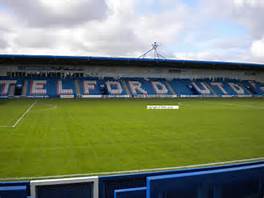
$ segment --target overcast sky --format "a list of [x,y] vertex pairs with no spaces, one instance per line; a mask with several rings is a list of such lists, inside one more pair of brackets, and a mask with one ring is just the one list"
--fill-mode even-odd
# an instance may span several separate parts
[[168,58],[210,60],[218,60],[242,62],[251,62],[264,63],[264,0],[0,0],[0,54],[38,54],[61,55],[108,56],[138,57],[150,48],[152,42],[157,41],[160,45],[159,53]]

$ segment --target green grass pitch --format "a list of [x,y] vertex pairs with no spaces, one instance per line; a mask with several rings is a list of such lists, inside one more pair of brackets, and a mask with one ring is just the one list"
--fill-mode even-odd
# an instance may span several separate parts
[[[38,100],[30,110],[24,116],[15,127],[11,127],[25,112],[35,100],[0,100],[0,180],[8,178],[45,176],[75,174],[84,174],[104,172],[170,167],[215,162],[252,158],[264,156],[264,99],[258,99],[125,99],[111,99],[71,100],[49,99]],[[151,104],[168,104],[181,106],[179,110],[147,110],[145,106]]]

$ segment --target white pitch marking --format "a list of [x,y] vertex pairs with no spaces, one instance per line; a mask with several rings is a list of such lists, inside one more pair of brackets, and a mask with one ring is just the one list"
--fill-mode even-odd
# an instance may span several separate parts
[[[53,110],[58,108],[58,106],[57,105],[45,104],[41,104],[42,105],[47,108],[40,109],[36,110],[39,112]],[[40,103],[38,103],[38,107],[40,104]]]
[[27,109],[17,120],[12,126],[12,128],[15,128],[20,122],[31,110],[37,102],[36,100],[35,102],[30,105]]
[[13,125],[9,126],[8,125],[0,126],[0,128],[15,128],[21,121],[31,110],[37,102],[36,100],[35,102],[30,105],[26,110],[16,121]]
[[257,106],[253,104],[251,105],[242,104],[232,103],[221,103],[222,105],[235,106],[246,108],[259,109],[257,110],[262,109],[264,109],[264,107],[262,106]]
[[47,179],[73,177],[77,177],[94,176],[107,175],[126,174],[138,173],[151,172],[163,171],[170,170],[189,169],[194,168],[216,166],[232,164],[241,163],[252,162],[256,162],[260,160],[264,160],[264,157],[259,157],[257,158],[251,158],[238,160],[226,161],[209,163],[192,165],[179,166],[171,167],[158,168],[148,169],[131,170],[123,171],[102,172],[98,172],[85,174],[76,174],[62,175],[48,176],[28,177],[8,178],[0,178],[0,181],[13,180],[22,180],[41,179]]

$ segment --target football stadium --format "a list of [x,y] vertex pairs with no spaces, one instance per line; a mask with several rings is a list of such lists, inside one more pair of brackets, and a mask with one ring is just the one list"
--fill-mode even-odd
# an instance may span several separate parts
[[260,64],[164,59],[91,57],[79,56],[3,55],[0,56],[0,198],[7,198],[132,198],[211,197],[224,198],[228,197],[249,198],[263,197],[264,193],[264,99],[264,65]]

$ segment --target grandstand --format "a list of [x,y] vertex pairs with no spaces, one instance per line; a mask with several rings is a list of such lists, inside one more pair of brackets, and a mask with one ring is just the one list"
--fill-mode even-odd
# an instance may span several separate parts
[[[1,56],[1,75],[0,82],[1,86],[0,95],[1,98],[14,97],[37,97],[88,98],[113,97],[220,97],[256,97],[264,95],[263,80],[263,65],[251,64],[226,63],[210,62],[198,62],[171,60],[164,60],[112,58],[78,57],[14,56]],[[19,65],[15,64],[19,61]]]
[[[0,109],[2,113],[0,122],[0,198],[146,198],[170,198],[174,197],[203,198],[259,198],[264,197],[264,174],[263,141],[264,137],[261,133],[263,125],[264,70],[264,64],[155,59],[91,57],[52,56],[0,55]],[[185,107],[177,111],[154,111],[155,115],[144,109],[149,104],[175,104]],[[175,126],[178,121],[181,126]],[[132,130],[133,136],[128,136]],[[179,163],[173,157],[178,157]],[[199,138],[206,140],[199,142]],[[190,150],[183,149],[190,146]],[[211,147],[217,144],[217,148]],[[69,155],[69,159],[63,159]]]

